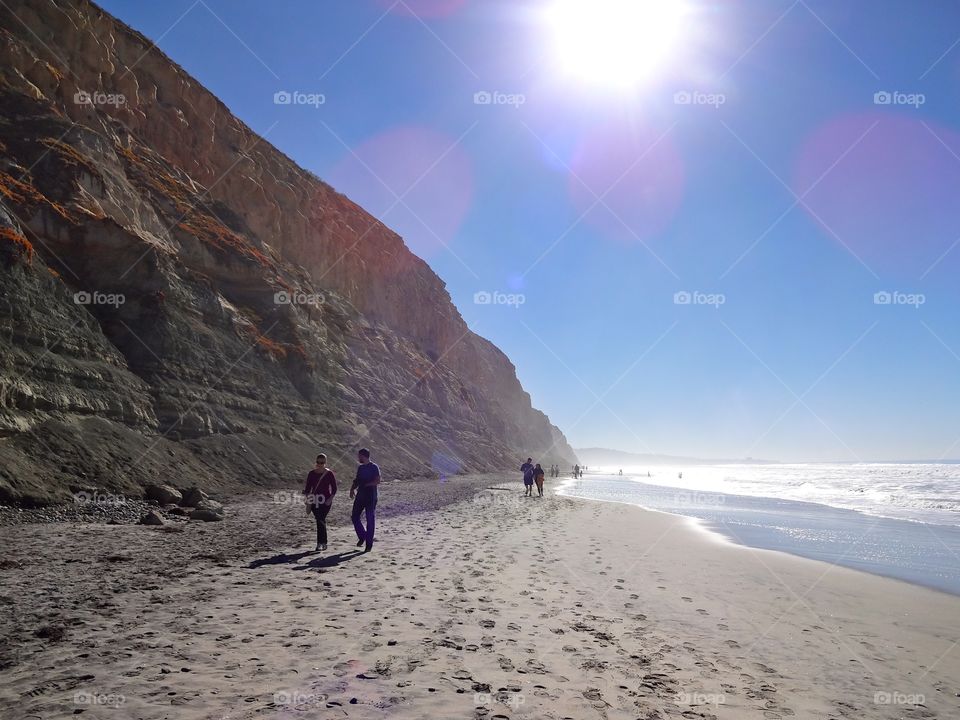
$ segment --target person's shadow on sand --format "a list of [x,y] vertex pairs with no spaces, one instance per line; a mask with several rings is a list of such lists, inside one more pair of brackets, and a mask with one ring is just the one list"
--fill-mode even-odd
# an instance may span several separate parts
[[293,554],[280,553],[272,557],[264,558],[252,561],[247,567],[252,569],[268,565],[275,565],[287,563],[295,563],[307,556],[313,554],[312,550]]
[[276,565],[293,563],[297,565],[292,569],[301,569],[323,567],[333,567],[363,554],[361,550],[354,550],[333,555],[318,557],[308,563],[299,564],[300,560],[310,555],[314,555],[316,551],[308,551],[291,554],[281,553],[271,557],[254,560],[248,565],[248,569],[255,569],[267,565]]
[[338,553],[334,555],[318,557],[305,564],[297,565],[293,570],[302,570],[310,568],[322,568],[333,567],[365,554],[361,551],[357,550]]

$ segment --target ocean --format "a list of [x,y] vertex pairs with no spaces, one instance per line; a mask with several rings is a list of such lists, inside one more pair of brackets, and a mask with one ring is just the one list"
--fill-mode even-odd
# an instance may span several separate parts
[[582,480],[563,479],[558,493],[568,496],[626,503],[694,518],[701,527],[737,544],[769,550],[776,550],[890,577],[960,595],[960,465],[949,463],[809,463],[805,464],[653,466],[646,468],[616,468],[592,468]]

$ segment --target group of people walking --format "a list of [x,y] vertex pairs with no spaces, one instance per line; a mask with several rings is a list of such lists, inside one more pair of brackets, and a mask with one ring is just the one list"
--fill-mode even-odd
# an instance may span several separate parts
[[[539,463],[534,464],[532,458],[528,458],[520,467],[520,470],[523,474],[523,480],[525,488],[525,496],[532,496],[534,484],[536,485],[539,497],[543,497],[544,471]],[[551,465],[551,477],[553,468]]]
[[[351,516],[358,539],[357,547],[364,547],[364,552],[369,552],[373,548],[378,497],[378,487],[381,481],[380,467],[370,460],[370,451],[362,447],[358,452],[358,464],[355,478],[350,489],[350,498],[354,501]],[[316,457],[315,468],[308,473],[303,492],[306,512],[313,515],[316,521],[317,540],[316,551],[325,551],[328,545],[327,518],[338,490],[338,486],[334,470],[327,466],[327,456],[322,453]],[[532,458],[528,458],[520,467],[525,488],[525,496],[533,496],[533,489],[535,485],[539,497],[543,497],[545,471],[539,463],[533,463]],[[560,467],[551,463],[549,470],[551,477],[560,477]],[[577,464],[573,469],[573,477],[582,477],[582,469]],[[366,520],[365,526],[361,518]]]
[[[363,448],[358,451],[358,465],[356,475],[350,490],[350,498],[354,501],[351,517],[358,538],[357,547],[365,547],[364,552],[369,552],[373,547],[375,528],[375,517],[378,498],[378,487],[381,480],[380,469],[376,463],[371,462],[369,449]],[[315,468],[308,473],[303,493],[307,514],[313,514],[316,520],[317,530],[317,551],[323,551],[327,549],[328,538],[326,520],[338,489],[336,478],[333,470],[326,465],[327,456],[322,453],[317,456]],[[365,516],[366,527],[361,520],[361,516]]]

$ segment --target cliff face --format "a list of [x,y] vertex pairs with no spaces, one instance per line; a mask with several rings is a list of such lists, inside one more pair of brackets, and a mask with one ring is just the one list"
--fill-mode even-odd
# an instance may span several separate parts
[[513,468],[521,455],[568,465],[575,455],[557,428],[531,404],[507,358],[492,344],[469,331],[439,278],[388,228],[283,155],[234,117],[215,97],[138,34],[85,0],[7,0],[0,13],[0,500],[28,502],[66,499],[75,486],[134,492],[144,483],[162,479],[226,490],[292,481],[322,448],[340,470],[350,470],[356,447],[369,445],[391,478]]

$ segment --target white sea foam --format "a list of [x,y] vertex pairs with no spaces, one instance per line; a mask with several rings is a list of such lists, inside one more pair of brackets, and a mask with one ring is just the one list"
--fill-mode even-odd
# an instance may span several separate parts
[[[836,464],[810,463],[806,464],[739,464],[672,466],[652,466],[648,468],[623,468],[624,478],[637,482],[678,488],[703,493],[722,493],[812,502],[891,518],[946,525],[960,525],[960,464],[934,463],[842,463]],[[619,468],[591,467],[587,477],[598,473],[617,475]]]

